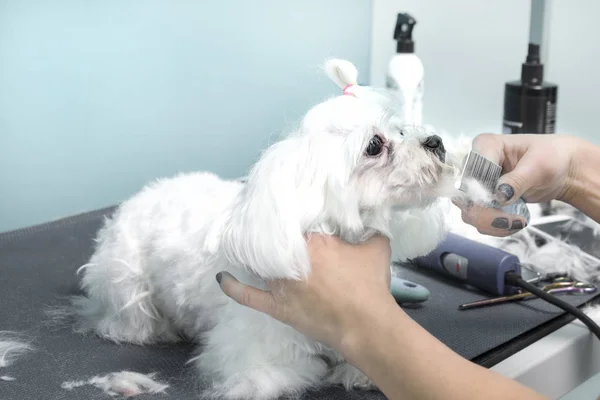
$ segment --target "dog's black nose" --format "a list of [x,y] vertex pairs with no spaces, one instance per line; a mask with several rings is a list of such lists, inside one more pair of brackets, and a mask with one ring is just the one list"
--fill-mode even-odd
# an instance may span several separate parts
[[445,161],[445,150],[442,139],[438,135],[433,135],[428,137],[423,141],[422,145],[426,151],[429,151],[433,153],[443,162]]
[[443,141],[442,140],[439,136],[435,135],[426,138],[424,142],[423,141],[423,146],[430,149],[436,149],[443,145]]

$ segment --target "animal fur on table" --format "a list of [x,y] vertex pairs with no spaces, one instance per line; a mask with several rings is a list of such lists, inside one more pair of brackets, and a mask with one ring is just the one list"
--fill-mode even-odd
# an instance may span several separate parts
[[265,290],[267,279],[303,279],[310,271],[305,235],[312,233],[338,235],[349,242],[358,243],[379,232],[390,237],[394,260],[405,260],[427,254],[437,246],[450,229],[476,237],[463,223],[448,198],[457,194],[455,185],[462,161],[470,149],[470,138],[443,138],[428,127],[403,127],[397,102],[388,92],[356,85],[358,71],[350,62],[330,59],[325,66],[326,73],[343,92],[316,105],[306,113],[299,128],[268,148],[251,170],[246,183],[225,180],[205,171],[154,181],[122,204],[98,232],[95,250],[88,263],[79,270],[84,295],[73,299],[80,332],[91,332],[112,341],[145,344],[176,341],[188,338],[197,341],[202,349],[193,362],[207,387],[204,396],[231,399],[271,399],[327,384],[341,384],[348,388],[372,388],[371,382],[360,371],[345,362],[338,353],[262,313],[241,306],[223,294],[214,277],[220,271],[228,271],[243,282]]
[[4,375],[4,370],[11,365],[18,359],[27,353],[33,351],[33,347],[30,340],[25,338],[23,335],[15,332],[4,331],[0,331],[0,381],[10,382],[15,380],[15,378],[9,375]]
[[111,397],[122,396],[126,398],[137,396],[143,394],[155,394],[164,393],[169,386],[154,379],[156,374],[152,373],[148,374],[143,374],[130,371],[119,371],[100,376],[95,376],[86,380],[68,381],[62,383],[61,387],[66,390],[70,391],[85,386],[95,386]]

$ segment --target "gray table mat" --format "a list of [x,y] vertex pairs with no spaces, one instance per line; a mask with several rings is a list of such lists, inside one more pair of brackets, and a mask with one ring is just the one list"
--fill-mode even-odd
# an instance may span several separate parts
[[[142,373],[157,372],[160,380],[170,385],[165,394],[143,395],[135,398],[144,399],[170,399],[185,400],[198,398],[193,367],[185,364],[193,348],[192,344],[183,344],[143,347],[132,345],[117,345],[92,336],[81,336],[67,329],[57,329],[46,324],[44,308],[77,291],[76,269],[87,261],[92,252],[93,239],[104,215],[112,212],[111,208],[74,216],[34,227],[0,234],[0,329],[23,332],[33,339],[37,351],[28,354],[1,373],[17,378],[11,382],[0,382],[0,400],[35,400],[108,399],[107,395],[98,389],[89,386],[67,391],[59,387],[63,381],[82,379],[126,369]],[[425,303],[405,308],[408,314],[452,349],[469,360],[498,346],[559,315],[563,312],[539,300],[484,309],[465,311],[457,311],[458,304],[482,298],[480,294],[453,283],[408,267],[399,267],[404,269],[404,277],[427,287],[431,292],[431,298]],[[335,387],[307,393],[304,399],[384,399],[379,392],[347,392],[340,388]],[[579,305],[591,298],[587,297],[562,297],[572,304]]]

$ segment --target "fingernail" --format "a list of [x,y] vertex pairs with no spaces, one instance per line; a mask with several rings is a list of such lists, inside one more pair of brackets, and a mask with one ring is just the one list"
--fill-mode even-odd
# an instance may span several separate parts
[[491,225],[492,227],[500,229],[508,229],[509,227],[508,219],[506,218],[500,218],[502,217],[494,219],[494,220]]
[[514,220],[516,221],[513,221],[510,229],[513,230],[519,230],[523,229],[524,226],[522,221],[518,220]]
[[497,189],[497,192],[501,193],[504,198],[508,201],[514,196],[514,189],[509,185],[505,183],[500,185],[499,185]]
[[220,285],[222,278],[222,273],[220,272],[216,274],[216,280]]

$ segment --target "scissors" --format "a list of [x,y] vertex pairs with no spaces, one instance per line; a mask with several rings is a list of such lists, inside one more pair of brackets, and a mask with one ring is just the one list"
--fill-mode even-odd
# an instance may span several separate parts
[[[563,277],[559,277],[549,284],[546,285],[541,289],[551,294],[585,295],[594,293],[597,291],[597,287],[593,285],[575,281]],[[514,295],[481,300],[469,303],[461,304],[458,308],[461,310],[466,310],[502,304],[515,301],[526,300],[537,298],[538,297],[529,292],[522,292]]]

